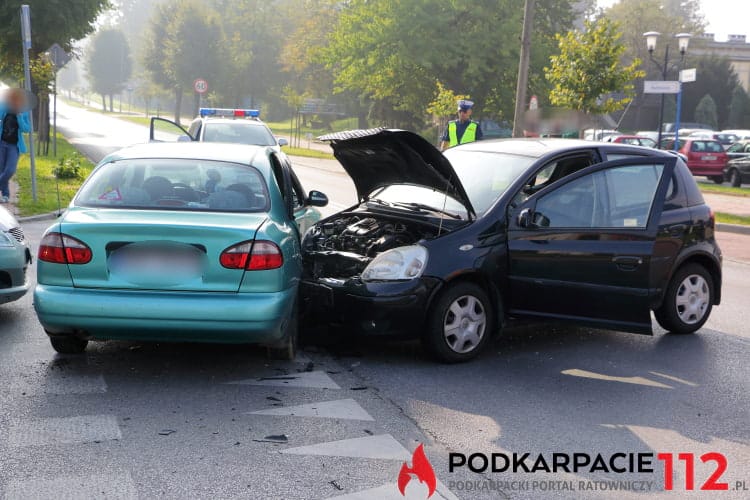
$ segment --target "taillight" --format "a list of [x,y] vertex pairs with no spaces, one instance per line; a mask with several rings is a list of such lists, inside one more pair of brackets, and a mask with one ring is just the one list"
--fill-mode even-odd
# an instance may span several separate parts
[[221,253],[220,258],[220,262],[223,267],[231,269],[262,270],[267,270],[279,268],[283,265],[283,256],[280,249],[275,243],[269,241],[260,240],[253,242],[243,242],[228,248]]
[[52,263],[65,264],[85,264],[91,261],[92,257],[92,251],[86,244],[77,239],[62,233],[56,232],[51,232],[44,236],[39,246],[38,255],[39,260]]

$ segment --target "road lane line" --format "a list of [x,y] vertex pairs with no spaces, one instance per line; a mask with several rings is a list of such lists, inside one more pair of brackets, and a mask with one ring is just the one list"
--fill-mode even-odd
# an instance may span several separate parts
[[46,500],[50,499],[61,500],[96,499],[119,500],[134,500],[138,498],[135,485],[129,473],[124,474],[69,477],[60,477],[48,479],[14,480],[9,483],[3,498],[7,500]]
[[343,399],[341,400],[329,401],[299,405],[294,406],[280,407],[250,412],[248,414],[275,416],[289,416],[342,419],[347,420],[351,420],[374,421],[373,417],[353,399]]
[[117,440],[122,438],[121,432],[116,417],[111,415],[85,415],[81,416],[58,418],[28,419],[17,421],[11,424],[8,433],[8,442],[10,447],[20,447],[65,444],[79,444],[98,441]]
[[411,455],[390,433],[381,435],[371,436],[320,443],[312,445],[290,448],[279,451],[283,454],[331,456],[357,458],[402,460],[410,460]]
[[277,387],[314,388],[340,390],[340,386],[323,371],[306,372],[296,373],[286,375],[273,376],[229,382],[226,384],[237,385],[247,385]]

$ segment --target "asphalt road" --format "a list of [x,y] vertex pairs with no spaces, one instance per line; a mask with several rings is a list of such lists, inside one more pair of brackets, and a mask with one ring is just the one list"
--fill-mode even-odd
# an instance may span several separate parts
[[[435,497],[454,498],[443,486],[451,485],[454,495],[463,499],[528,498],[749,498],[750,492],[734,490],[736,480],[750,487],[750,369],[747,362],[750,352],[750,264],[730,257],[725,263],[724,302],[698,334],[681,338],[657,332],[653,337],[550,325],[511,328],[476,361],[458,366],[438,365],[425,358],[416,344],[348,341],[324,348],[309,346],[294,363],[269,362],[261,349],[247,347],[111,342],[91,345],[84,357],[55,355],[34,316],[31,297],[0,307],[0,498],[114,498],[385,499],[400,499],[395,483],[402,465],[418,442],[423,444],[441,484]],[[676,471],[674,492],[663,492],[663,466],[654,458],[656,473],[472,473],[465,468],[448,472],[448,453],[590,453],[695,453],[695,482],[698,489],[715,468],[697,458],[706,451],[725,454],[729,465],[721,480],[729,483],[730,492],[684,491],[684,469]],[[73,108],[61,107],[60,127],[79,141],[90,156],[139,140],[144,128]],[[305,188],[326,191],[339,207],[351,202],[351,184],[328,163],[294,161]],[[598,481],[621,481],[633,488],[650,487],[650,491],[581,490],[582,486],[604,488]],[[38,222],[23,225],[34,248],[47,223]],[[412,480],[407,491],[417,498],[426,488]],[[266,437],[285,434],[286,442],[262,442]]]

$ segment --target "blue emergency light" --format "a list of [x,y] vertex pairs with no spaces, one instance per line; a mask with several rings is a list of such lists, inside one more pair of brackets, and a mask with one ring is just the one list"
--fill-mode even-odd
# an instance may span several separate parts
[[212,116],[219,117],[241,117],[258,118],[260,115],[260,111],[256,109],[241,109],[219,108],[199,108],[199,116],[202,117]]

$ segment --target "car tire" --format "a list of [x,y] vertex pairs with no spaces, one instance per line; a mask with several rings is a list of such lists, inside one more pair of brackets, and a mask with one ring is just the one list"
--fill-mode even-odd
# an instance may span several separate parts
[[438,360],[445,363],[456,363],[468,361],[480,354],[492,335],[495,315],[493,305],[488,294],[478,285],[466,281],[449,287],[438,297],[430,309],[422,339],[425,349]]
[[298,308],[296,302],[285,329],[284,339],[279,344],[268,347],[268,357],[275,360],[290,361],[295,360],[298,343],[299,333],[299,327]]
[[680,268],[673,276],[668,287],[661,307],[654,311],[657,322],[671,334],[689,334],[693,333],[702,327],[710,315],[712,309],[714,296],[714,283],[711,275],[703,266],[696,264],[689,264]]
[[723,184],[724,180],[723,174],[722,176],[713,176],[709,178],[712,180],[713,180],[713,182],[720,185],[721,184]]
[[88,344],[88,340],[70,336],[54,336],[50,338],[50,343],[55,351],[62,354],[83,354]]
[[733,168],[730,172],[729,177],[729,181],[732,187],[737,187],[737,188],[741,187],[741,176],[738,170]]

